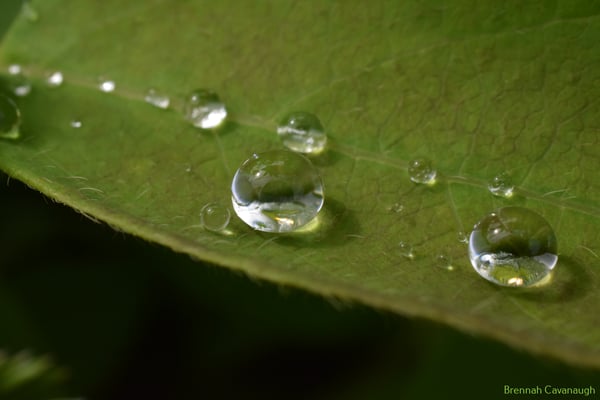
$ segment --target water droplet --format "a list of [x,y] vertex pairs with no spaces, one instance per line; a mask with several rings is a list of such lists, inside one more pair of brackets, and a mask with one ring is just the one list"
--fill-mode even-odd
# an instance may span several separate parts
[[35,8],[31,5],[30,1],[24,0],[26,1],[23,1],[21,10],[22,14],[28,21],[32,22],[36,22],[39,18],[39,14]]
[[445,254],[439,254],[436,256],[436,260],[437,266],[441,268],[449,271],[453,271],[455,268],[453,265],[451,257]]
[[510,175],[504,172],[496,176],[489,182],[488,186],[488,190],[495,196],[509,198],[513,196],[514,188]]
[[415,253],[414,253],[412,245],[406,242],[402,241],[401,240],[398,244],[398,248],[401,255],[406,258],[412,260],[415,258]]
[[274,150],[254,155],[243,163],[234,176],[232,184],[232,200],[234,209],[239,218],[254,229],[267,232],[289,232],[297,230],[315,219],[324,202],[323,186],[321,178],[316,169],[308,159],[300,154],[285,150]]
[[230,221],[231,214],[229,208],[217,203],[212,202],[205,205],[201,210],[200,217],[200,221],[203,228],[210,231],[217,232],[223,231],[228,225]]
[[8,69],[8,73],[11,75],[19,75],[22,73],[22,69],[20,65],[16,64],[11,64],[13,65],[9,65]]
[[98,78],[98,86],[101,91],[108,93],[112,92],[116,89],[116,85],[114,81],[103,77],[99,77],[101,78]]
[[434,185],[437,174],[437,171],[433,168],[430,160],[423,158],[417,158],[409,162],[408,169],[408,173],[411,181],[421,184]]
[[467,244],[469,242],[469,238],[467,234],[465,232],[461,231],[457,232],[457,239],[459,242]]
[[285,117],[277,128],[277,132],[285,146],[293,151],[309,154],[317,154],[322,152],[326,146],[327,140],[323,127],[318,117],[313,114],[306,112],[293,112]]
[[57,71],[48,75],[46,81],[49,87],[58,87],[62,85],[64,80],[63,74],[59,71]]
[[70,126],[77,129],[82,127],[82,121],[78,120],[73,120],[70,122]]
[[404,210],[404,206],[402,204],[398,203],[395,203],[388,207],[388,211],[395,213],[400,213]]
[[469,257],[474,268],[482,277],[498,285],[528,287],[538,283],[548,276],[558,261],[556,238],[553,229],[543,217],[528,209],[521,207],[504,207],[489,214],[476,224],[469,240]]
[[145,101],[150,104],[158,108],[164,109],[168,108],[170,104],[170,100],[169,96],[163,93],[157,91],[153,88],[150,88],[147,92],[145,96]]
[[17,139],[19,136],[19,128],[21,120],[20,111],[12,99],[0,94],[0,138],[13,139]]
[[185,118],[191,122],[196,127],[204,129],[210,129],[215,128],[222,124],[228,114],[224,104],[221,101],[216,93],[208,90],[199,89],[192,92],[187,98],[184,110],[185,114]]
[[8,80],[8,87],[12,90],[13,94],[19,97],[24,97],[30,94],[32,87],[31,83],[23,74],[19,73],[11,76]]

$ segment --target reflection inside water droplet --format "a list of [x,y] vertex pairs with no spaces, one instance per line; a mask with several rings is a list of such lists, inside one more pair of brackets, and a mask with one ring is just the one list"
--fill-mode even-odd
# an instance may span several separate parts
[[229,224],[231,215],[229,208],[222,205],[218,203],[213,202],[207,204],[201,209],[200,218],[200,222],[203,228],[207,230],[215,232],[219,232],[225,230]]
[[184,108],[185,118],[189,121],[196,127],[204,129],[212,129],[221,125],[227,116],[227,110],[216,93],[208,90],[198,89],[188,95]]
[[4,95],[0,94],[0,138],[11,139],[16,139],[20,136],[19,129],[21,118],[20,112],[17,106],[13,101],[13,100]]
[[489,183],[488,186],[488,191],[495,196],[500,197],[509,198],[513,196],[514,188],[511,177],[505,172],[495,176]]
[[313,114],[306,112],[293,112],[285,117],[281,122],[277,128],[277,132],[283,143],[286,147],[293,151],[308,154],[317,154],[322,152],[326,146],[327,140],[323,127],[318,117]]
[[159,92],[156,89],[152,88],[148,90],[145,96],[145,101],[150,104],[158,108],[165,109],[169,108],[170,100],[169,96],[163,93]]
[[275,150],[256,154],[243,163],[236,173],[231,186],[233,207],[238,217],[251,227],[257,230],[268,232],[290,232],[295,231],[309,223],[316,217],[324,202],[323,185],[317,170],[307,158],[297,153],[285,150]]
[[548,276],[555,266],[558,260],[556,239],[553,229],[543,217],[528,209],[521,207],[504,207],[486,216],[476,224],[470,237],[469,246],[469,256],[474,269],[484,278],[491,282],[504,286],[529,287],[541,282]]
[[434,169],[430,160],[423,158],[418,158],[410,161],[408,167],[408,171],[409,177],[413,182],[421,184],[431,185],[435,184],[436,177],[438,172]]

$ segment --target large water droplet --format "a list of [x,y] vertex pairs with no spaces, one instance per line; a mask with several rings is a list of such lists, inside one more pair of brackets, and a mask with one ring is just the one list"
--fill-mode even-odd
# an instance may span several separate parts
[[408,167],[408,173],[411,181],[421,184],[434,185],[437,174],[437,171],[433,168],[430,160],[423,158],[418,158],[410,161]]
[[497,175],[489,182],[488,187],[488,191],[495,196],[501,197],[508,198],[512,197],[514,190],[514,185],[511,178],[506,172]]
[[114,91],[116,88],[116,83],[112,80],[108,79],[104,77],[99,77],[98,80],[98,85],[99,89],[103,92],[109,93]]
[[305,157],[297,153],[285,150],[274,150],[254,155],[243,163],[234,176],[232,184],[232,200],[234,209],[239,218],[254,229],[267,232],[289,232],[294,231],[309,223],[316,217],[324,202],[323,186],[321,178],[312,163]]
[[285,146],[293,151],[309,154],[317,154],[323,151],[327,142],[327,137],[320,121],[315,115],[307,112],[293,112],[285,117],[277,128],[277,132]]
[[60,71],[56,71],[50,74],[49,74],[46,80],[46,83],[51,87],[58,87],[62,85],[64,81],[64,77],[62,73]]
[[169,96],[156,90],[152,88],[148,90],[145,96],[145,101],[150,104],[158,108],[164,109],[168,108],[170,104],[170,100]]
[[478,222],[470,236],[469,247],[469,256],[474,269],[484,278],[501,286],[516,286],[525,287],[534,285],[547,277],[555,266],[558,260],[556,239],[553,229],[543,217],[528,209],[521,207],[504,207],[491,213]]
[[14,102],[9,98],[1,94],[0,95],[0,138],[13,139],[17,139],[19,136],[19,128],[21,120],[20,111]]
[[185,117],[188,120],[196,127],[204,129],[210,129],[215,128],[221,125],[227,116],[227,111],[224,104],[221,101],[216,93],[208,90],[199,89],[194,91],[187,97],[184,109]]
[[215,232],[220,232],[226,229],[230,221],[231,214],[228,208],[218,203],[207,203],[201,210],[200,217],[200,222],[204,229]]

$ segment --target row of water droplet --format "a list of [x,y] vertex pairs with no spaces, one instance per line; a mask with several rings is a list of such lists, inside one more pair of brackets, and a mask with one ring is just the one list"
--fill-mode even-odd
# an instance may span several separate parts
[[[326,149],[327,136],[318,116],[298,110],[285,116],[277,128],[277,133],[287,150],[274,150],[252,154],[236,172],[231,183],[232,203],[235,213],[242,221],[255,230],[274,233],[283,233],[297,231],[315,220],[324,203],[324,187],[320,174],[307,156],[316,157]],[[458,239],[469,244],[469,256],[476,271],[489,281],[506,286],[531,286],[543,279],[553,268],[557,260],[554,232],[543,218],[529,210],[518,207],[506,207],[489,214],[476,225],[468,240],[464,234]],[[210,90],[198,89],[188,94],[182,110],[185,118],[194,126],[201,129],[215,129],[221,126],[227,117],[227,109],[216,93]],[[14,139],[19,137],[20,112],[13,100],[0,94],[0,137]],[[200,223],[206,230],[225,233],[231,218],[229,208],[215,202],[203,206],[200,215]],[[416,157],[407,164],[408,176],[414,183],[431,186],[435,185],[439,175],[429,159]],[[31,91],[31,85],[18,65],[8,67],[9,86],[15,96],[27,96]],[[504,173],[492,178],[487,189],[495,196],[510,198],[515,191],[509,174]],[[144,100],[157,108],[168,109],[172,104],[169,96],[153,88],[146,93]],[[60,87],[64,81],[63,73],[56,71],[47,75],[46,82],[49,87]],[[98,89],[107,93],[115,91],[116,83],[108,78],[98,78]],[[409,243],[399,242],[400,254],[410,260],[415,259],[415,253]],[[436,263],[446,270],[455,270],[451,260],[446,254],[438,254]],[[72,120],[71,126],[78,129],[83,125],[80,120]],[[402,206],[394,205],[390,209],[395,212],[401,211]],[[542,232],[542,237],[532,238]]]

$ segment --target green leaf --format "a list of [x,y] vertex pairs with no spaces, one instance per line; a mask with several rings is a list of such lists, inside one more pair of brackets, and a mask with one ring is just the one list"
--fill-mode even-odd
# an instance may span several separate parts
[[[600,249],[596,237],[600,225],[598,136],[600,124],[600,4],[586,1],[474,3],[456,0],[435,5],[415,1],[348,4],[344,2],[132,1],[80,1],[48,0],[33,3],[39,19],[19,18],[5,38],[0,55],[0,67],[19,62],[35,84],[31,95],[18,99],[23,117],[21,140],[0,142],[0,168],[55,199],[118,228],[202,259],[261,278],[410,315],[437,320],[469,332],[490,336],[519,347],[581,365],[600,366],[600,335],[597,309],[600,299]],[[230,203],[229,185],[237,167],[254,152],[282,147],[274,130],[278,119],[295,110],[319,114],[331,141],[327,153],[314,159],[324,180],[326,200],[316,231],[278,236],[253,231],[234,216],[227,236],[205,231],[199,225],[199,210],[208,202]],[[466,245],[456,238],[490,211],[504,205],[523,205],[546,217],[556,232],[560,257],[551,282],[543,287],[525,290],[497,287],[481,279],[469,264]],[[226,101],[230,114],[229,122],[217,132],[200,131],[186,122],[179,111],[182,96],[196,88],[212,88]],[[417,156],[431,159],[440,174],[436,186],[418,186],[407,179],[407,162]],[[488,180],[502,172],[509,172],[517,186],[511,199],[494,198],[486,189]],[[150,86],[174,96],[174,110],[160,110],[142,101]],[[48,88],[43,82],[48,73],[62,71],[67,82],[60,88]],[[116,80],[116,92],[103,94],[96,88],[99,75]],[[399,241],[411,243],[415,259],[403,257]],[[74,119],[83,122],[78,130],[69,125]]]

